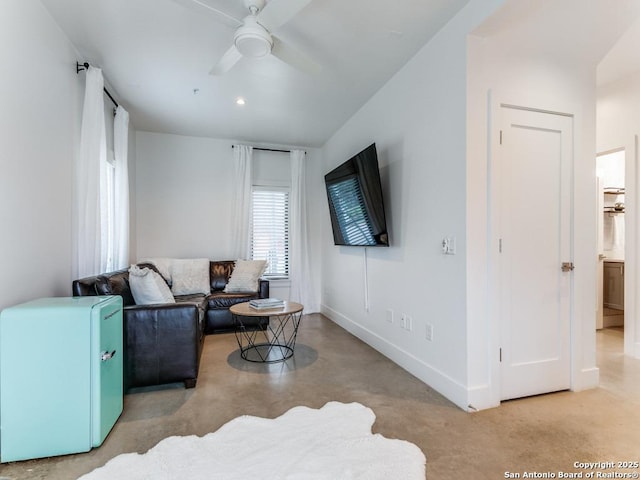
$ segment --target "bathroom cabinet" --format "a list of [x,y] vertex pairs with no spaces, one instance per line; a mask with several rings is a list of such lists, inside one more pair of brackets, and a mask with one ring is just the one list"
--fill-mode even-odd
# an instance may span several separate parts
[[620,310],[624,310],[624,261],[604,261],[604,284],[603,286],[604,306],[610,308]]

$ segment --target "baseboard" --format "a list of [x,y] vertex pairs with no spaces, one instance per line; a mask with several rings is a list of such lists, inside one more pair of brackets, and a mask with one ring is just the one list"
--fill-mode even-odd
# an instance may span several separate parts
[[470,411],[467,399],[468,393],[466,387],[445,374],[389,341],[352,320],[346,316],[322,303],[321,313],[338,325],[346,330],[397,364],[442,395],[463,410]]
[[580,370],[578,377],[573,379],[571,387],[571,391],[580,391],[595,388],[599,385],[599,368],[595,367],[591,367]]
[[467,392],[468,404],[467,411],[473,412],[501,406],[499,398],[493,390],[492,386],[488,384],[486,384],[468,388]]

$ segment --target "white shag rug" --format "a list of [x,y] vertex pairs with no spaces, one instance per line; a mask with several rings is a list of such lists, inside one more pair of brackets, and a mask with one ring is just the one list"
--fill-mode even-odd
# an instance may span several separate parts
[[144,454],[130,453],[117,456],[103,466],[81,477],[81,480],[147,479],[152,480],[198,479],[217,480],[356,480],[385,480],[392,478],[407,480],[424,480],[426,476],[426,459],[422,451],[415,445],[406,441],[386,438],[370,431],[376,417],[372,410],[358,403],[329,402],[318,410],[302,406],[293,408],[276,419],[267,419],[251,416],[242,416],[228,422],[215,432],[202,436],[168,437]]

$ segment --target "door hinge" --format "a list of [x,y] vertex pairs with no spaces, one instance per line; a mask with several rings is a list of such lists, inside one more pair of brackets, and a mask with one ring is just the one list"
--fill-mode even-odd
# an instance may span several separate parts
[[502,145],[503,141],[503,132],[504,131],[500,130],[499,135],[499,144]]
[[569,272],[574,270],[575,268],[574,264],[571,262],[563,262],[562,265],[561,270],[562,268],[562,272]]
[[499,253],[502,253],[502,239],[499,239]]
[[502,362],[502,348],[499,348],[499,362]]

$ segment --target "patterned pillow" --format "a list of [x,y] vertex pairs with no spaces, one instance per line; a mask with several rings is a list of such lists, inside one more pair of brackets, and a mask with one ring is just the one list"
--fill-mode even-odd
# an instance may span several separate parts
[[165,280],[156,272],[148,268],[140,268],[136,265],[132,265],[129,270],[129,283],[132,294],[137,305],[143,305],[169,303],[175,303],[175,300]]
[[171,262],[171,277],[172,281],[171,290],[174,295],[203,294],[209,294],[211,291],[209,272],[210,261],[206,258],[198,259],[173,259]]
[[233,293],[257,292],[259,285],[259,279],[266,269],[268,263],[264,260],[237,260],[228,283],[223,292]]

